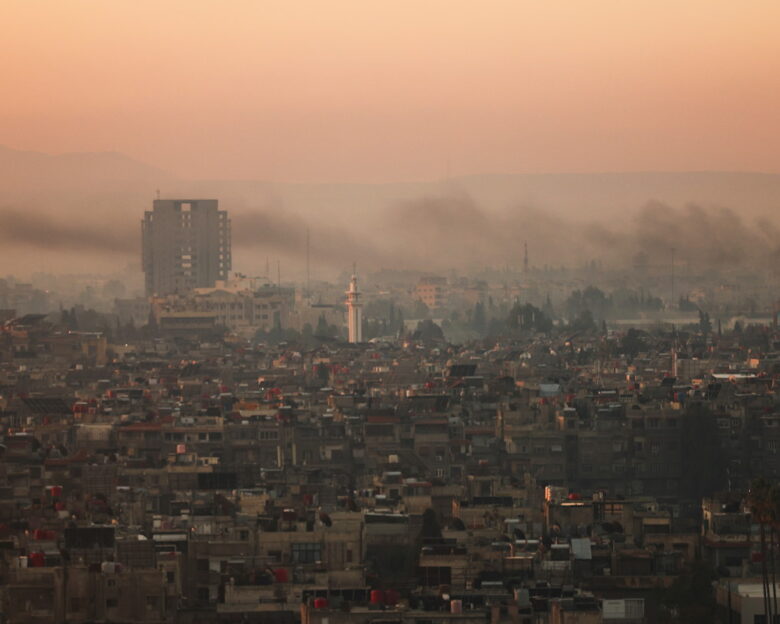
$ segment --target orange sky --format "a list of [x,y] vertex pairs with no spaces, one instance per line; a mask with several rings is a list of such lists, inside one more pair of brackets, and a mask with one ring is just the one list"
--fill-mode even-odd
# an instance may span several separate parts
[[251,178],[285,181],[387,181],[437,178],[450,173],[663,170],[780,170],[780,36],[780,2],[720,0],[516,0],[485,2],[409,0],[210,1],[200,0],[4,0],[2,10],[0,145],[48,152],[117,150],[188,177]]

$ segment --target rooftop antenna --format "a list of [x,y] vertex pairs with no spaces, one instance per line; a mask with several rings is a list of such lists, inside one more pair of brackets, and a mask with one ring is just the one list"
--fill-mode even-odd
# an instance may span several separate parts
[[160,188],[156,189],[156,199],[159,200],[160,198]]
[[277,260],[277,280],[278,288],[281,289],[281,279],[280,264],[280,260]]
[[266,268],[265,272],[266,278],[270,283],[270,271],[269,258],[267,255],[266,260]]

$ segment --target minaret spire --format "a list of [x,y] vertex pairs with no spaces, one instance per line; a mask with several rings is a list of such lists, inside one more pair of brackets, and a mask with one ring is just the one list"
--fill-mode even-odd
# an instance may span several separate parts
[[357,282],[356,265],[353,263],[353,274],[351,278],[349,288],[346,294],[346,300],[348,323],[348,338],[350,343],[358,343],[362,342],[362,304],[360,301],[360,293],[358,289]]

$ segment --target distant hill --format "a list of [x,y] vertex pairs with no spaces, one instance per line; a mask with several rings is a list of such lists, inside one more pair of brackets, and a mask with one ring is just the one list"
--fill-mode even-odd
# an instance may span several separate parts
[[637,210],[652,200],[675,206],[693,204],[728,207],[745,215],[763,215],[773,217],[780,204],[780,174],[741,172],[630,172],[620,173],[468,175],[441,180],[376,184],[326,183],[276,183],[259,180],[187,180],[118,152],[72,153],[53,155],[0,146],[0,187],[9,201],[34,204],[41,200],[47,203],[55,197],[51,192],[63,192],[62,198],[78,201],[87,198],[123,206],[121,212],[138,201],[148,202],[158,187],[165,196],[217,197],[228,208],[244,209],[280,206],[302,216],[327,216],[338,221],[364,218],[403,203],[429,197],[468,195],[487,213],[510,214],[519,208],[532,208],[574,218],[619,218]]
[[38,152],[17,150],[0,145],[0,186],[6,191],[22,192],[29,189],[62,190],[89,193],[99,190],[108,190],[115,186],[124,188],[129,184],[155,182],[173,178],[170,174],[160,169],[136,160],[118,152],[99,152],[69,153],[54,155]]
[[564,174],[496,175],[466,176],[455,180],[478,200],[487,204],[510,205],[522,204],[541,208],[550,207],[564,213],[572,212],[586,218],[619,217],[627,210],[636,210],[651,200],[675,206],[694,205],[727,207],[739,212],[772,216],[780,205],[780,174],[767,173],[703,171],[699,172],[632,172]]
[[[289,273],[302,269],[307,229],[311,231],[311,254],[319,264],[340,270],[356,261],[364,266],[443,270],[450,266],[502,266],[519,258],[522,241],[528,241],[534,263],[569,264],[597,258],[624,264],[640,249],[657,262],[675,245],[687,259],[701,263],[744,262],[773,253],[779,239],[780,174],[737,172],[650,172],[567,174],[473,175],[441,180],[383,184],[315,183],[276,183],[259,180],[187,180],[122,154],[111,152],[52,155],[0,147],[0,217],[16,227],[0,230],[0,242],[14,253],[4,253],[6,271],[22,270],[33,260],[44,257],[64,269],[92,270],[98,260],[109,259],[108,266],[136,257],[140,242],[140,220],[159,190],[162,198],[215,198],[231,213],[235,267],[257,275],[270,257],[282,260]],[[76,238],[80,254],[61,243]],[[684,209],[692,203],[704,210]],[[731,211],[708,210],[723,207]]]
[[532,208],[578,219],[618,219],[635,212],[652,200],[678,207],[693,204],[731,208],[745,216],[774,216],[780,205],[780,174],[737,172],[630,172],[625,173],[481,175],[455,177],[449,180],[372,184],[331,183],[327,184],[279,184],[260,181],[182,181],[179,187],[195,195],[219,197],[224,202],[260,206],[278,203],[299,214],[316,216],[329,215],[338,221],[347,220],[353,223],[398,204],[423,198],[467,194],[487,213],[510,214],[522,208]]

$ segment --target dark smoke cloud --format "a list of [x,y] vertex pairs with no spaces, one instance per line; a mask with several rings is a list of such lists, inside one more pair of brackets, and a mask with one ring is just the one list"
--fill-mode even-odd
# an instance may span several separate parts
[[280,207],[267,207],[238,213],[231,217],[233,246],[239,250],[255,250],[261,254],[281,255],[290,258],[303,259],[306,252],[307,227],[309,231],[310,253],[317,263],[331,268],[344,266],[356,262],[375,264],[390,261],[389,257],[384,256],[381,250],[370,244],[367,235],[358,231],[353,232],[341,227],[317,220],[307,220]]
[[140,226],[130,229],[130,223],[125,223],[123,219],[118,222],[98,224],[92,219],[79,218],[70,220],[44,215],[39,212],[14,208],[1,208],[0,213],[0,243],[9,247],[38,249],[44,252],[52,251],[94,253],[126,256],[140,251]]
[[[232,222],[232,238],[234,250],[249,256],[255,255],[258,262],[267,256],[300,263],[305,256],[307,226],[310,231],[310,250],[313,261],[330,269],[340,269],[355,262],[383,265],[392,262],[392,257],[385,256],[358,231],[353,232],[321,219],[306,220],[279,205],[269,205],[259,209],[238,205],[229,208]],[[140,221],[123,215],[116,216],[111,221],[97,222],[93,216],[86,218],[73,211],[73,219],[42,214],[40,209],[23,210],[19,208],[7,207],[0,209],[0,242],[7,248],[45,253],[66,253],[71,257],[80,253],[111,257],[136,258],[141,255]]]
[[672,249],[679,260],[701,268],[723,269],[729,267],[761,266],[780,249],[777,227],[766,219],[753,222],[745,221],[735,210],[719,207],[707,207],[691,204],[682,208],[675,208],[659,202],[650,202],[641,208],[622,231],[617,225],[610,228],[602,225],[594,225],[585,230],[586,237],[595,252],[602,248],[605,256],[611,257],[614,262],[623,261],[638,253],[645,254],[653,263],[668,263]]
[[[439,270],[454,267],[459,268],[514,264],[522,257],[524,241],[530,236],[538,237],[551,231],[556,225],[535,210],[523,209],[511,214],[490,213],[480,206],[468,194],[458,193],[445,196],[432,196],[405,202],[386,214],[382,230],[391,246],[395,244],[395,257],[408,268],[430,268]],[[534,232],[529,231],[532,222]]]
[[586,214],[574,219],[525,205],[499,212],[487,210],[465,192],[450,193],[413,199],[390,206],[377,213],[365,214],[346,225],[315,217],[306,219],[289,212],[281,205],[237,213],[233,220],[233,240],[238,249],[256,248],[264,253],[280,254],[300,263],[305,253],[306,227],[311,230],[311,254],[318,266],[344,269],[354,260],[367,269],[392,268],[443,271],[452,268],[465,269],[489,266],[521,266],[526,241],[534,265],[577,265],[596,258],[606,266],[629,267],[638,253],[643,253],[651,264],[666,265],[673,247],[679,261],[704,268],[721,268],[765,262],[773,253],[780,258],[780,241],[777,226],[768,221],[746,222],[733,210],[690,205],[679,209],[657,202],[650,202],[636,211],[626,211],[624,221],[590,219]]
[[388,213],[384,231],[389,241],[396,241],[396,250],[387,249],[413,268],[445,269],[450,267],[519,265],[526,240],[534,265],[572,265],[599,258],[606,266],[627,267],[638,253],[643,253],[651,264],[667,264],[673,247],[679,261],[703,268],[714,268],[760,266],[772,258],[780,258],[780,238],[776,224],[766,219],[748,222],[732,209],[694,205],[677,208],[658,202],[649,202],[637,211],[627,209],[623,220],[593,219],[584,214],[572,219],[524,205],[498,213],[486,211],[467,194],[458,193],[445,196],[429,197],[404,203]]
[[[466,192],[451,191],[395,203],[379,209],[343,214],[337,205],[331,210],[299,215],[277,198],[257,207],[246,201],[221,202],[231,215],[233,244],[238,260],[235,269],[252,272],[268,258],[282,260],[286,275],[303,270],[306,251],[306,233],[309,229],[312,269],[322,277],[342,271],[356,261],[362,270],[393,268],[431,271],[508,266],[520,267],[526,241],[533,265],[575,265],[598,258],[606,266],[630,266],[637,254],[645,254],[648,264],[666,265],[673,247],[679,261],[704,268],[749,267],[780,261],[780,231],[776,222],[769,219],[750,221],[731,209],[690,205],[680,208],[653,201],[637,209],[626,209],[623,220],[592,218],[586,214],[566,217],[534,207],[521,205],[501,210],[487,209]],[[8,207],[0,210],[0,241],[5,247],[73,258],[81,254],[137,260],[140,256],[140,214],[126,210],[100,221],[97,210],[67,212],[74,218],[44,216],[37,210]]]

